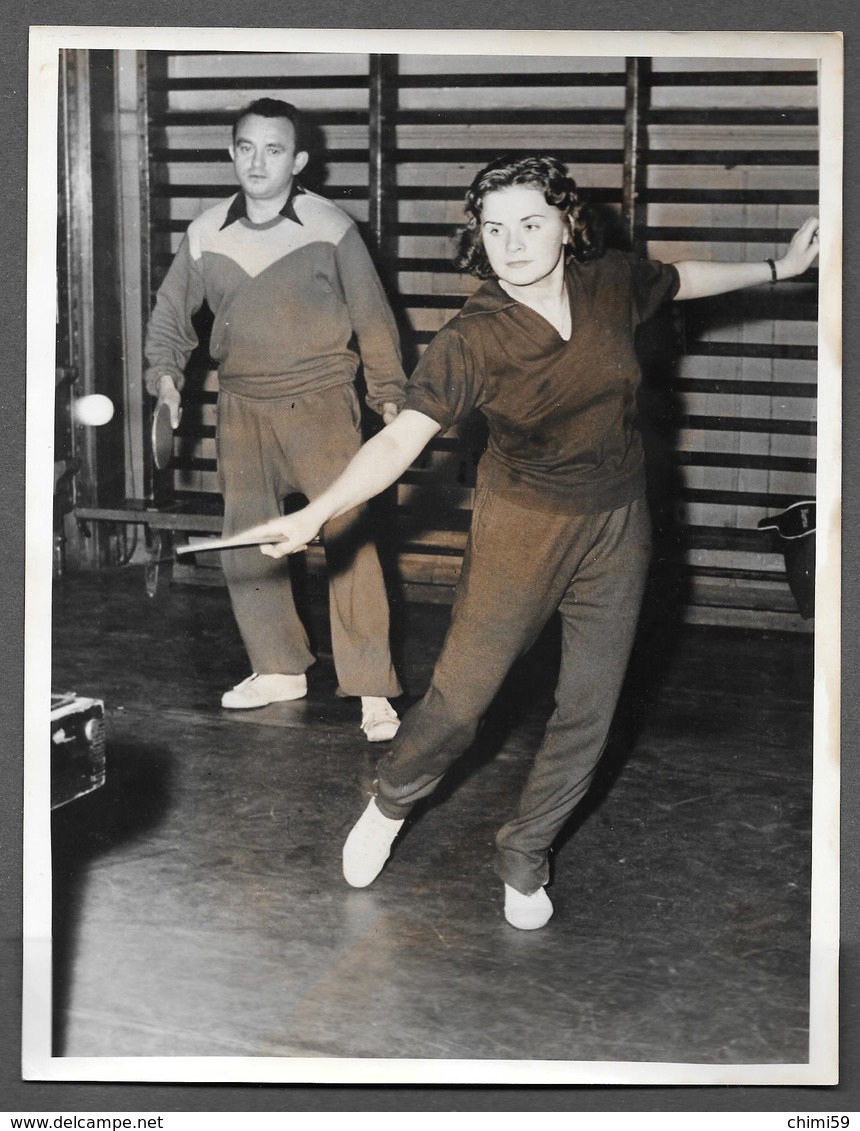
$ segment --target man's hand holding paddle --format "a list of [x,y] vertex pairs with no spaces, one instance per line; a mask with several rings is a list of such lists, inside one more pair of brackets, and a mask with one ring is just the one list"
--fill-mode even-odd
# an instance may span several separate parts
[[180,394],[176,387],[173,377],[169,375],[163,375],[159,378],[158,387],[158,394],[156,406],[156,415],[162,403],[169,407],[171,425],[174,431],[178,428],[181,416],[181,399]]
[[169,375],[163,375],[159,378],[157,400],[153,415],[151,438],[153,460],[157,470],[162,471],[169,466],[173,458],[174,432],[178,428],[182,412],[180,394],[176,387],[173,377]]

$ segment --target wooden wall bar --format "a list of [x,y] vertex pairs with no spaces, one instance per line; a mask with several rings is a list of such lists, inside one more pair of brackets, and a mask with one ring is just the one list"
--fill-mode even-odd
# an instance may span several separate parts
[[[817,270],[798,281],[678,307],[680,349],[668,379],[677,415],[673,460],[679,481],[677,518],[685,550],[692,603],[728,599],[761,605],[765,611],[784,609],[784,566],[779,545],[763,541],[755,529],[758,519],[801,498],[815,498],[815,422],[817,314]],[[651,66],[644,221],[639,235],[648,254],[656,258],[760,259],[778,256],[798,225],[818,208],[817,74],[814,67],[798,63],[655,60]]]
[[[314,131],[314,155],[305,181],[343,206],[361,224],[402,325],[407,366],[412,366],[435,333],[460,307],[477,282],[454,271],[451,261],[464,193],[474,174],[498,153],[541,150],[563,158],[616,241],[628,240],[654,258],[762,259],[777,256],[797,226],[818,207],[817,73],[814,63],[780,60],[635,60],[598,58],[152,53],[146,57],[149,145],[151,294],[159,283],[188,223],[206,206],[234,190],[227,148],[233,112],[255,96],[270,95],[292,101],[304,111]],[[680,304],[647,334],[643,347],[648,380],[643,402],[650,414],[660,553],[677,559],[688,614],[694,619],[769,627],[803,627],[786,582],[780,544],[755,528],[759,519],[815,492],[817,272],[799,281],[699,303]],[[438,439],[402,480],[396,493],[404,579],[417,590],[454,580],[468,523],[481,428],[471,426]],[[215,381],[201,354],[169,489],[177,503],[202,510],[218,507],[214,454]]]

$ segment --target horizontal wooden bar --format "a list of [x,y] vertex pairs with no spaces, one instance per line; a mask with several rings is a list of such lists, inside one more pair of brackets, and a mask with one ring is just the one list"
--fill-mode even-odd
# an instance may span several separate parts
[[[458,72],[434,74],[398,74],[397,82],[398,89],[427,89],[431,90],[501,88],[624,88],[625,72],[530,72],[526,70],[488,72]],[[150,89],[154,91],[179,92],[217,90],[296,89],[306,90],[367,89],[368,75],[316,75],[279,73],[241,76],[208,75],[189,78],[169,77],[150,80]]]
[[180,455],[174,457],[171,465],[174,470],[214,472],[217,471],[217,461],[214,459],[210,459],[194,456],[184,456]]
[[223,500],[219,492],[205,492],[177,489],[172,505],[162,508],[166,511],[182,513],[208,513],[223,514]]
[[[818,358],[816,346],[780,345],[771,343],[727,342],[699,342],[689,339],[685,344],[685,357],[718,357],[739,359],[790,360],[813,362]],[[461,308],[465,301],[465,296],[429,296],[405,295],[400,298],[400,304],[408,309],[450,309],[454,313]],[[426,345],[435,337],[436,330],[413,330],[410,337],[415,344]]]
[[[73,511],[79,520],[148,525],[155,529],[218,533],[221,529],[223,514],[220,496],[186,492],[173,506],[153,507],[143,500],[129,499],[122,505],[113,507],[79,506]],[[752,553],[761,552],[779,552],[782,542],[773,531],[761,531],[756,528],[735,528],[680,525],[669,532],[672,539],[679,538],[678,548]],[[749,502],[751,496],[744,496],[744,502],[751,506],[760,506],[768,512],[775,512],[798,500],[793,496],[759,495],[756,502]],[[396,517],[398,523],[418,529],[421,510],[414,508],[400,508]],[[467,530],[470,522],[470,511],[452,511],[450,515],[451,529]],[[433,551],[425,544],[413,551],[426,554]],[[449,543],[444,550],[451,554],[452,547]]]
[[782,511],[798,499],[795,495],[746,491],[748,492],[681,487],[677,491],[677,496],[688,502],[704,503],[737,507],[761,508],[770,511]]
[[797,457],[783,457],[770,454],[760,455],[741,453],[734,453],[691,451],[673,451],[669,458],[679,466],[713,468],[722,468],[803,474],[816,474],[816,460]]
[[[736,292],[695,300],[683,304],[688,326],[693,325],[699,320],[697,311],[704,312],[703,320],[708,324],[717,323],[724,314],[733,321],[744,320],[800,321],[815,322],[818,316],[817,290],[813,287],[807,288],[807,296],[781,284],[777,286],[770,285],[746,289],[742,293]],[[805,284],[807,280],[805,275],[798,278],[798,283]]]
[[[682,609],[682,617],[685,624],[735,630],[746,632],[766,632],[782,636],[797,633],[811,636],[814,631],[814,621],[801,619],[794,601],[786,587],[784,593],[785,601],[775,608],[772,602],[752,599],[758,594],[742,593],[746,603],[743,607],[737,607],[737,586],[716,586],[716,592],[702,592],[699,587],[708,584],[708,579],[702,579],[690,594],[691,602]],[[734,607],[727,605],[725,601],[731,601]],[[756,589],[765,587],[750,587]]]
[[759,433],[779,435],[793,435],[812,436],[816,435],[816,424],[812,421],[790,420],[781,420],[770,418],[732,417],[697,415],[685,415],[679,418],[679,427],[696,431],[725,431],[741,433]]
[[[696,342],[691,340],[686,343],[686,351],[688,355],[711,356],[815,359],[815,346],[782,346],[775,344],[758,344],[742,342]],[[465,303],[467,295],[449,295],[405,293],[398,296],[400,304],[407,309],[446,309],[457,310]],[[391,262],[404,271],[438,270],[440,274],[453,273],[447,260],[428,260],[408,259]],[[777,316],[787,321],[793,316],[798,320],[815,320],[807,307],[794,306],[782,308]],[[776,312],[763,310],[756,305],[753,309],[758,317],[765,317]],[[751,317],[749,307],[741,308],[741,313]]]
[[819,157],[817,147],[805,149],[752,150],[706,149],[663,149],[654,147],[648,150],[647,156],[649,167],[668,165],[691,166],[715,166],[732,169],[749,166],[759,167],[763,166],[772,167],[817,166]]
[[[817,321],[817,303],[813,300],[789,297],[785,293],[768,289],[759,293],[745,294],[743,299],[722,300],[712,298],[700,301],[712,304],[709,309],[714,311],[729,309],[736,320],[769,319],[776,321]],[[418,273],[429,273],[441,275],[462,274],[451,259],[427,256],[423,257],[392,257],[384,261],[391,271]],[[426,305],[416,295],[403,295],[402,300],[407,306],[421,306]]]
[[[685,451],[670,452],[671,461],[679,466],[764,471],[814,475],[816,471],[816,460],[799,457],[776,456],[771,454]],[[433,482],[437,474],[433,468],[425,469],[418,468],[407,470],[398,481],[403,484],[427,485]],[[177,456],[173,465],[188,470],[215,471],[215,461],[195,456]],[[215,430],[213,426],[202,426],[198,429],[184,433],[187,439],[204,441],[213,438]],[[453,440],[444,450],[438,443],[431,446],[433,450],[468,453],[469,449],[464,442]],[[701,429],[711,431],[739,431],[744,430],[729,426]]]
[[208,533],[219,533],[222,529],[223,515],[207,508],[190,510],[150,507],[140,500],[128,500],[125,505],[116,507],[103,507],[83,506],[74,508],[74,517],[82,521],[101,521],[149,526],[154,529],[192,531]]
[[[396,194],[398,200],[409,201],[461,201],[465,195],[468,187],[465,183],[461,185],[402,185],[397,187]],[[605,203],[621,203],[621,188],[590,188],[582,194],[590,201]]]
[[[171,127],[195,128],[202,127],[231,127],[235,119],[235,110],[167,110],[160,112],[153,106],[149,121],[150,133],[157,132],[164,128]],[[369,121],[369,112],[363,109],[350,109],[348,110],[303,111],[303,116],[308,122],[320,126],[367,126]]]
[[[683,621],[692,625],[758,632],[765,631],[779,635],[801,633],[808,634],[813,631],[814,621],[802,619],[785,582],[778,588],[772,584],[741,583],[742,591],[737,582],[690,578],[689,602],[682,611]],[[402,594],[410,602],[450,605],[454,599],[456,574],[453,568],[450,580],[438,571],[431,578],[414,575],[415,565],[405,554],[398,561]]]
[[[408,309],[446,309],[457,310],[461,308],[468,297],[464,295],[442,295],[428,294],[424,295],[412,294],[401,294],[399,298],[400,305]],[[424,340],[420,336],[422,332],[417,332],[418,336],[416,340]],[[430,337],[435,336],[435,331],[430,331]]]
[[[228,165],[232,164],[225,148],[221,147],[192,148],[182,147],[174,148],[159,146],[150,150],[150,161],[155,164],[221,164]],[[369,150],[365,148],[329,148],[325,154],[325,165],[329,166],[341,163],[367,163]]]
[[[818,164],[818,148],[804,149],[648,149],[648,167],[667,165],[712,166],[723,169],[732,169],[748,166],[812,167]],[[473,164],[484,163],[498,155],[499,145],[478,144],[469,149],[403,148],[390,151],[400,163],[416,165],[446,161],[458,164]],[[548,157],[555,157],[569,165],[620,165],[624,159],[624,151],[619,149],[599,149],[555,148],[541,146],[540,151]],[[525,156],[534,152],[534,147],[504,149],[514,157]]]
[[748,86],[764,87],[775,86],[816,86],[818,81],[817,70],[800,71],[792,70],[753,70],[746,71],[716,71],[712,70],[692,71],[651,71],[647,79],[647,85],[652,88],[669,87],[725,87]]
[[813,361],[817,360],[817,346],[781,345],[774,343],[695,341],[688,340],[685,344],[685,352],[687,356],[738,358]]
[[[191,403],[205,405],[213,405],[217,403],[218,395],[217,391],[213,389],[209,390],[186,386],[183,391],[183,398],[186,402]],[[178,431],[180,435],[184,434],[184,426],[182,424]]]
[[752,582],[773,585],[787,585],[787,580],[785,568],[769,569],[763,566],[759,568],[745,568],[717,565],[705,565],[684,563],[683,569],[688,579],[700,579],[704,578],[740,582]]
[[646,240],[666,242],[723,242],[781,244],[788,244],[795,233],[794,228],[712,226],[691,226],[647,226],[643,228],[642,238]]
[[[409,222],[396,225],[393,230],[397,235],[428,236],[439,237],[454,236],[461,225],[450,223],[431,223]],[[191,220],[184,219],[154,218],[151,227],[152,232],[156,234],[168,234],[173,233],[184,234]],[[336,197],[336,191],[330,191],[327,186],[326,195],[332,198]],[[168,265],[173,257],[168,257],[166,261]],[[157,264],[160,260],[156,259],[152,261]],[[222,196],[226,197],[227,193],[222,192]]]
[[692,377],[690,378],[673,378],[667,383],[673,391],[707,394],[785,398],[816,399],[818,392],[817,384],[811,383],[797,383],[785,381],[763,381]]
[[597,87],[603,88],[610,87],[624,88],[626,80],[624,70],[601,72],[572,72],[562,71],[533,72],[513,69],[505,71],[483,72],[456,72],[440,74],[398,74],[397,84],[400,89],[447,89],[456,88],[471,89],[475,88],[564,87],[580,88]]
[[[804,70],[775,69],[769,70],[752,68],[744,71],[699,70],[679,71],[651,71],[647,82],[652,88],[674,86],[813,86],[817,84],[817,73],[814,69]],[[552,79],[577,85],[624,86],[626,76],[622,70],[617,71],[557,72],[499,71],[486,73],[491,78],[515,81],[523,81]],[[460,85],[479,85],[486,76],[472,72],[453,72],[449,74],[398,74],[398,86],[405,88],[432,87],[442,80]],[[210,81],[214,89],[224,85],[223,78],[186,79],[170,78],[160,80],[150,76],[151,89],[182,88],[180,84]],[[214,65],[221,53],[203,50],[178,50],[163,53],[166,58],[211,57]],[[230,58],[235,59],[259,57],[259,52],[247,51],[230,51]],[[355,75],[356,81],[366,81],[364,75]],[[248,78],[237,78],[235,83],[248,82]],[[213,70],[220,74],[220,67],[213,66]],[[260,76],[249,76],[253,81]],[[344,76],[344,81],[353,76]],[[284,78],[278,74],[273,78]]]
[[391,269],[401,272],[428,272],[436,274],[462,274],[452,260],[427,256],[429,257],[392,257],[384,261]]
[[692,203],[709,204],[736,204],[740,205],[771,204],[817,205],[820,196],[816,190],[787,189],[770,188],[766,189],[731,189],[683,188],[661,189],[645,188],[640,191],[639,199],[642,204],[657,203],[680,204]]
[[[744,528],[713,527],[697,525],[687,525],[679,528],[678,532],[681,546],[686,550],[722,551],[747,553],[768,552],[775,552],[780,548],[778,537],[773,531],[759,530],[753,527]],[[776,512],[784,508],[768,503],[762,508],[769,512]],[[793,497],[792,501],[798,500]]]
[[[399,164],[451,163],[462,164],[485,164],[499,154],[499,144],[483,144],[476,140],[476,145],[468,148],[399,147],[390,151]],[[615,148],[562,148],[540,146],[541,154],[554,157],[570,165],[617,165],[623,162],[623,150]],[[505,147],[505,153],[514,158],[526,156],[534,153],[534,147],[512,148]]]
[[272,89],[285,90],[293,89],[304,90],[367,89],[369,79],[363,74],[345,75],[321,74],[317,75],[297,74],[242,75],[238,76],[224,75],[220,66],[210,75],[186,78],[174,77],[151,77],[149,86],[152,91],[178,92],[203,91],[268,90]]
[[784,570],[747,570],[728,567],[692,565],[687,565],[684,570],[688,577],[703,577],[739,581],[746,581],[780,583],[785,583],[786,575]]
[[[190,438],[201,440],[204,439],[215,439],[216,429],[215,425],[209,425],[201,424],[193,428],[183,423],[180,428],[176,430],[175,434],[180,440]],[[183,394],[184,401],[193,403],[197,399]]]
[[[505,110],[503,117],[498,109],[438,110],[399,110],[393,115],[394,125],[476,126],[579,125],[603,125],[624,126],[624,109],[599,108],[567,109],[548,107],[544,109]],[[167,127],[183,127],[187,128],[232,126],[236,112],[224,110],[165,110],[160,112],[154,108],[150,118],[151,133]],[[370,114],[365,109],[342,109],[344,110],[304,111],[305,119],[320,126],[367,126]]]
[[[781,472],[797,474],[815,474],[817,465],[814,459],[766,454],[682,450],[670,453],[671,460],[678,466]],[[426,470],[419,468],[407,470],[399,479],[400,483],[422,485],[432,481],[436,473],[432,467]],[[444,442],[437,440],[430,445],[431,450],[448,452],[465,453],[470,450],[465,442],[455,438]],[[214,438],[215,427],[205,425],[183,433],[185,438],[200,441]],[[212,461],[202,461],[197,457],[192,457],[198,462],[193,465],[198,470],[213,470]],[[177,457],[176,464],[192,469],[191,457]],[[729,427],[731,431],[739,430]]]
[[438,556],[453,559],[463,558],[463,546],[456,547],[441,542],[437,543],[433,541],[420,541],[414,538],[405,537],[398,539],[398,552],[404,552],[412,554],[430,556]]
[[[215,183],[162,183],[153,183],[150,196],[163,199],[204,198],[220,199],[228,197],[237,191],[238,186]],[[366,198],[368,194],[367,184],[357,185],[340,185],[326,186],[326,196],[333,198]]]
[[817,109],[788,108],[784,109],[731,109],[704,107],[692,109],[651,109],[646,116],[650,125],[691,125],[705,129],[716,126],[744,127],[769,126],[815,126],[819,123]]
[[441,127],[456,125],[475,126],[502,126],[506,127],[536,125],[564,126],[569,125],[609,125],[621,127],[624,122],[624,109],[599,108],[567,109],[555,107],[538,109],[506,110],[493,109],[487,110],[477,108],[461,110],[444,109],[398,110],[394,116],[396,125],[433,125]]
[[[401,474],[397,482],[402,485],[427,487],[429,491],[441,486],[446,489],[452,486],[452,476],[450,472],[446,475],[442,468],[431,466],[425,467],[414,465]],[[466,455],[467,449],[465,443],[458,448],[453,449],[459,454]],[[411,503],[400,504],[400,508],[408,512],[412,505]],[[457,487],[468,485],[457,482]],[[458,507],[452,507],[452,509],[463,509]],[[433,505],[438,505],[438,501]]]
[[426,236],[441,237],[454,235],[459,228],[465,225],[466,220],[465,215],[460,223],[444,222],[430,222],[408,221],[397,223],[392,230],[394,234],[400,236]]

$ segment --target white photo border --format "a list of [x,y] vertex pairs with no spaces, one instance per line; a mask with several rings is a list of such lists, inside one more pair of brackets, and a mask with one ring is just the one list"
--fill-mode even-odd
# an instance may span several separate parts
[[[26,484],[24,938],[22,1073],[27,1080],[336,1084],[577,1084],[826,1085],[838,1082],[839,861],[842,387],[841,355],[843,51],[837,32],[543,32],[539,31],[129,27],[50,27],[31,28],[30,55]],[[505,55],[647,56],[818,59],[820,80],[820,314],[818,332],[817,550],[813,773],[813,853],[809,1063],[800,1064],[723,1065],[658,1063],[286,1058],[106,1058],[54,1057],[51,1053],[51,882],[49,781],[43,751],[49,749],[50,611],[52,575],[52,482],[54,340],[44,330],[54,322],[58,60],[61,49],[175,50],[180,42],[193,50],[283,52]]]

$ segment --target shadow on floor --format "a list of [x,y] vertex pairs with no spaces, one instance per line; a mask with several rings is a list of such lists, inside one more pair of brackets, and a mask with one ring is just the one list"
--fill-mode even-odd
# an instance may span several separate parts
[[74,963],[78,948],[81,917],[85,902],[88,872],[95,861],[106,854],[121,852],[128,843],[154,838],[171,805],[171,751],[141,744],[107,742],[106,755],[110,768],[103,786],[89,795],[61,807],[52,813],[53,904],[52,915],[54,980],[55,984],[52,1006],[53,1056],[63,1056],[65,1046],[65,1028]]

